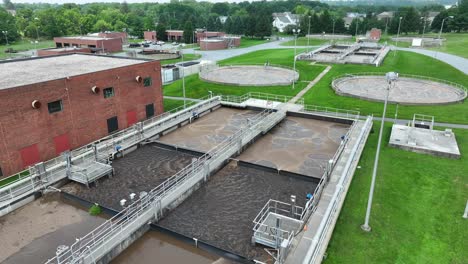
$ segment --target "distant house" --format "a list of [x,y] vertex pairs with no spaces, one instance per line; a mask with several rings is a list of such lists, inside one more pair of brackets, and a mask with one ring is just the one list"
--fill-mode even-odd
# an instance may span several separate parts
[[16,10],[12,9],[8,9],[7,11],[10,15],[15,16],[16,16]]
[[366,14],[365,13],[349,12],[346,15],[346,17],[353,18],[362,18],[366,17]]
[[226,16],[219,16],[218,18],[221,24],[225,24],[228,17]]
[[376,16],[378,20],[385,20],[389,19],[389,20],[393,18],[394,14],[394,12],[390,12],[391,11],[387,12],[383,12],[379,14]]
[[431,25],[434,19],[440,12],[429,12],[427,16],[427,20],[429,25]]
[[363,17],[344,17],[343,20],[344,20],[344,24],[346,29],[350,29],[349,28],[351,24],[354,19],[359,19],[359,21],[362,21],[363,19]]
[[273,21],[273,27],[277,28],[279,32],[284,32],[285,28],[289,25],[291,25],[295,26],[299,24],[300,15],[293,14],[290,12],[285,12],[283,13],[273,13],[272,15],[274,20]]

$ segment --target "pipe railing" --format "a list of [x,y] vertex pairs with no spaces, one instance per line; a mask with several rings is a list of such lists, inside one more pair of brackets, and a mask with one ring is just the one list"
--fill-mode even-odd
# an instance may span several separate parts
[[270,111],[266,109],[250,119],[253,125],[249,127],[242,128],[237,132],[215,147],[175,174],[152,190],[145,196],[138,199],[119,213],[96,228],[73,244],[66,250],[48,261],[47,263],[65,263],[82,259],[89,255],[92,255],[93,250],[98,247],[105,241],[117,235],[122,232],[126,226],[136,221],[138,217],[148,213],[154,207],[177,188],[205,169],[206,166],[217,165],[218,159],[223,153],[236,147],[242,139],[256,129],[258,129],[258,125],[269,117]]
[[[60,156],[44,162],[45,172],[44,176],[36,173],[34,167],[29,168],[29,176],[18,179],[0,188],[0,202],[14,201],[15,197],[18,199],[32,191],[36,191],[61,179],[66,178],[65,168],[66,162],[62,156]],[[88,160],[95,160],[93,147],[96,147],[99,155],[105,154],[101,159],[107,159],[110,153],[116,153],[115,145],[122,145],[125,147],[131,146],[144,138],[144,134],[138,139],[139,134],[138,123],[130,127],[125,129],[114,134],[105,137],[84,146],[71,151],[72,161],[74,163],[86,162]],[[206,100],[185,108],[182,106],[162,114],[149,119],[142,122],[142,128],[141,132],[152,129],[157,126],[171,125],[179,117],[187,118],[191,115],[191,111],[213,106],[215,104],[219,104],[220,96],[211,98]],[[187,111],[179,111],[184,108]],[[206,97],[200,99],[203,101]],[[35,179],[40,176],[40,179]]]
[[327,209],[314,237],[312,240],[312,243],[302,263],[305,264],[315,263],[319,263],[321,261],[317,258],[320,256],[320,252],[327,242],[325,239],[328,231],[331,227],[332,223],[335,219],[335,214],[337,214],[339,210],[338,206],[339,206],[342,201],[342,196],[345,195],[345,190],[344,183],[347,183],[349,178],[351,175],[349,172],[351,167],[351,163],[358,158],[356,155],[357,149],[365,143],[363,139],[364,135],[371,129],[372,117],[368,117],[361,132],[358,137],[356,143],[351,151],[352,155],[348,160],[344,169],[341,177],[338,182],[336,190]]
[[321,106],[313,105],[304,105],[304,110],[303,108],[302,112],[320,113],[324,113],[324,114],[338,117],[342,117],[355,120],[359,119],[360,113],[359,111],[354,110],[350,110],[337,108]]

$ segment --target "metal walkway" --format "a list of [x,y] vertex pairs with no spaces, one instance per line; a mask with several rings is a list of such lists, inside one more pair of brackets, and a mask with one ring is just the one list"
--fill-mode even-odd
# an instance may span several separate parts
[[78,263],[83,264],[96,262],[103,258],[116,247],[125,248],[126,240],[142,227],[150,222],[161,218],[165,209],[177,205],[194,190],[195,186],[202,181],[206,181],[210,174],[222,166],[232,157],[240,153],[244,147],[258,136],[267,132],[270,128],[278,123],[286,117],[286,109],[282,108],[274,110],[268,109],[261,112],[251,119],[248,126],[240,128],[239,131],[180,171],[142,197],[131,204],[118,214],[104,223],[69,247],[67,247],[46,263]]
[[[200,113],[221,105],[221,98],[217,96],[212,98],[207,99],[181,110],[179,108],[136,124],[115,134],[103,138],[99,140],[70,152],[71,160],[72,164],[79,167],[86,167],[96,161],[103,163],[108,159],[120,154],[133,147],[139,143],[183,122],[190,120],[194,112]],[[20,179],[0,188],[0,216],[5,215],[21,205],[19,202],[32,195],[36,192],[41,191],[63,179],[67,178],[67,164],[66,160],[62,155],[51,160],[36,164],[28,170],[29,176]],[[71,174],[70,179],[84,183],[84,176],[78,177],[78,172]],[[106,166],[98,164],[97,168],[93,169],[97,174],[90,178],[94,178],[102,176],[99,170]]]

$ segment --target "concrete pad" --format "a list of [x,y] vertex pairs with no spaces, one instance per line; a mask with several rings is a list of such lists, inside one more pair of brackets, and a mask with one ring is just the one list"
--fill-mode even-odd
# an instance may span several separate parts
[[393,147],[420,153],[423,153],[451,158],[460,158],[461,155],[456,141],[455,134],[450,131],[440,131],[395,124],[393,124],[389,145]]

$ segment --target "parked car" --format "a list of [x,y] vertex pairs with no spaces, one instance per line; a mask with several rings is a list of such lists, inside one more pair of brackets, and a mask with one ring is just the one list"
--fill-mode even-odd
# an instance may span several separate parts
[[159,45],[163,45],[166,43],[163,41],[157,41],[156,44]]
[[134,48],[141,47],[141,44],[137,43],[130,43],[129,46],[129,48]]

